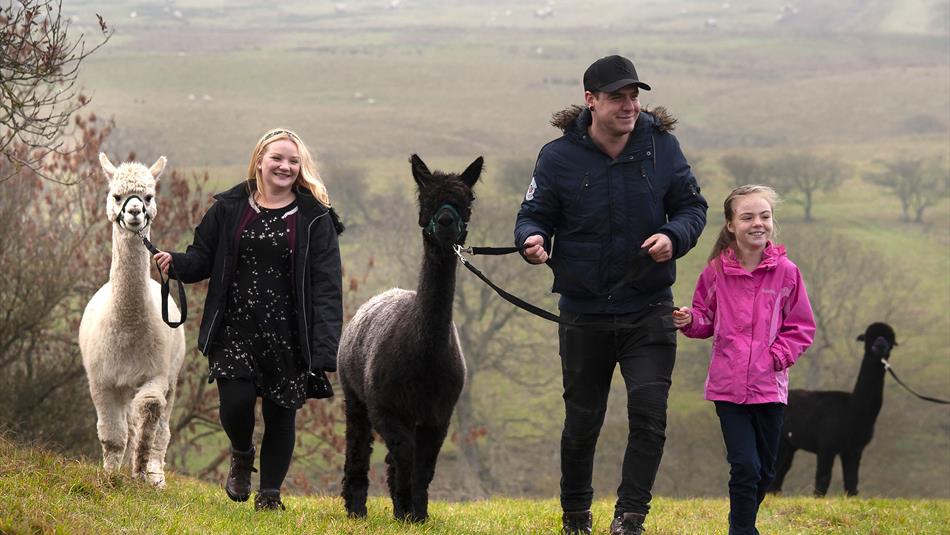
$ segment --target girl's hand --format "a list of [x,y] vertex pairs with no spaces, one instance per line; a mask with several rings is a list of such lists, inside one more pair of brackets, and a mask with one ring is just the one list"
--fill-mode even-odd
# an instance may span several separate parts
[[673,318],[673,322],[674,326],[678,328],[682,328],[688,326],[692,322],[692,318],[691,309],[688,307],[679,307],[674,310],[672,314]]
[[170,253],[162,251],[160,251],[152,256],[154,258],[159,268],[163,274],[167,275],[169,266],[171,264],[172,258]]

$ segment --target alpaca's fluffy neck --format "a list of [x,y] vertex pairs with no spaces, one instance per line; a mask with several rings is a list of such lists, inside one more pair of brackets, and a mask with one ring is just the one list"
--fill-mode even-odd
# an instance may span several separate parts
[[[131,232],[122,229],[117,224],[113,224],[112,251],[112,259],[110,271],[110,279],[113,295],[113,303],[117,310],[121,312],[125,318],[133,318],[140,315],[143,310],[152,310],[147,304],[149,275],[150,267],[149,263],[150,255],[139,236]],[[148,238],[148,228],[144,234]]]
[[853,401],[861,408],[859,418],[875,421],[883,403],[883,391],[885,370],[879,358],[872,355],[865,355],[859,373],[853,392]]
[[439,247],[428,242],[424,242],[424,255],[418,283],[414,311],[422,325],[425,325],[425,331],[434,336],[429,340],[437,347],[444,347],[450,330],[456,279],[456,258],[453,252]]

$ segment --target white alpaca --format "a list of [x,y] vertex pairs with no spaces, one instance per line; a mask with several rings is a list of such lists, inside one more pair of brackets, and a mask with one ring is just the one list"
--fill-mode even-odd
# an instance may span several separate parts
[[[149,224],[156,214],[155,186],[167,160],[161,156],[150,169],[139,163],[125,163],[116,168],[102,152],[99,160],[110,181],[105,213],[112,224],[112,260],[109,281],[99,289],[86,306],[79,329],[79,343],[92,397],[98,417],[97,429],[103,452],[104,469],[111,473],[121,468],[127,446],[130,450],[133,478],[145,478],[158,488],[165,487],[164,460],[170,437],[168,421],[173,405],[178,374],[184,358],[185,346],[184,329],[171,329],[162,321],[160,285],[150,278],[150,255],[138,233],[149,236]],[[170,299],[170,320],[178,317],[178,309]]]

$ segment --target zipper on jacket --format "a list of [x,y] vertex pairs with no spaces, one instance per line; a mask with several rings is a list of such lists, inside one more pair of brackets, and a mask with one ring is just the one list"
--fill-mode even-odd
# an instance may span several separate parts
[[[207,355],[207,351],[211,341],[214,337],[214,328],[217,316],[220,311],[221,307],[219,304],[218,310],[216,310],[210,324],[209,323],[208,336],[201,350],[203,354]],[[227,307],[227,289],[225,285],[225,278],[227,271],[227,254],[223,261],[223,266],[221,280],[221,284],[224,289],[223,306]]]
[[[643,159],[640,163],[641,176],[646,183],[650,192],[650,197],[652,205],[655,207],[657,201],[656,196],[656,192],[653,184],[645,170]],[[652,162],[655,169],[655,142],[651,135],[651,147],[645,154],[650,157],[648,161]]]
[[581,180],[581,185],[576,192],[573,197],[573,206],[580,206],[581,203],[586,196],[590,186],[590,172],[585,172]]
[[202,349],[203,354],[207,355],[207,350],[211,340],[213,339],[214,326],[216,319],[220,310],[220,306],[219,309],[215,311],[212,321],[209,327],[208,336]]
[[306,352],[308,372],[312,374],[312,358],[310,344],[311,342],[309,324],[307,317],[307,310],[306,292],[307,286],[306,282],[309,264],[307,260],[309,255],[309,246],[311,237],[312,227],[319,219],[329,214],[329,211],[312,220],[308,225],[306,245],[304,251],[304,271],[302,279],[303,281],[301,295],[303,305],[302,309],[304,318],[304,322],[306,346]]
[[640,166],[641,176],[647,185],[650,192],[651,203],[655,205],[656,201],[656,193],[653,185],[646,172],[643,164],[641,162]]

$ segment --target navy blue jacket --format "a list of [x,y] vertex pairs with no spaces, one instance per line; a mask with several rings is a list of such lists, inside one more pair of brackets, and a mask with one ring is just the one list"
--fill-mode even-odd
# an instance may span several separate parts
[[[300,337],[301,358],[306,369],[336,371],[336,357],[342,324],[342,275],[338,236],[342,228],[335,213],[321,203],[305,188],[298,187],[296,191],[298,210],[295,217],[286,218],[291,246],[297,329]],[[210,278],[198,339],[198,348],[207,356],[212,351],[216,335],[220,330],[227,307],[227,295],[236,270],[238,245],[241,232],[257,211],[249,203],[249,191],[255,187],[252,183],[242,182],[229,190],[215,195],[215,202],[209,209],[196,229],[193,242],[184,253],[172,253],[172,260],[179,279],[187,284]],[[284,369],[300,369],[285,365]]]
[[[615,161],[593,143],[588,133],[591,117],[589,110],[575,106],[556,115],[552,123],[565,131],[562,136],[544,146],[538,156],[531,184],[519,211],[514,232],[515,242],[519,248],[530,235],[542,235],[555,277],[552,291],[560,294],[560,310],[578,313],[600,313],[621,314],[635,312],[654,302],[672,299],[671,286],[675,280],[675,261],[657,263],[637,255],[641,245],[651,234],[664,233],[672,240],[674,258],[682,257],[694,246],[706,223],[707,204],[676,139],[670,132],[675,121],[663,108],[641,112],[627,144]],[[615,288],[632,270],[637,270],[636,278]]]

